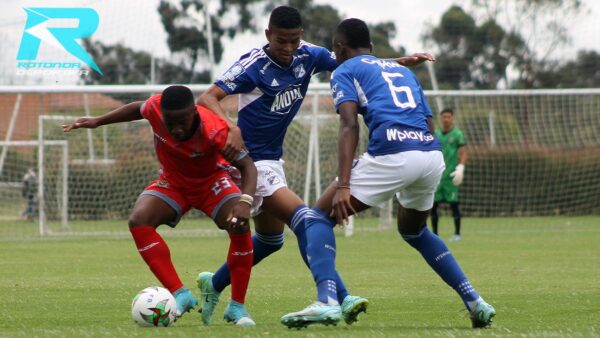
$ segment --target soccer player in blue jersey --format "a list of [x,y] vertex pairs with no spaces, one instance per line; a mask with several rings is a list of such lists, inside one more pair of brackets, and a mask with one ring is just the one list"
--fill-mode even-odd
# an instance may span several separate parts
[[[403,239],[422,254],[425,260],[440,277],[459,294],[470,313],[473,327],[485,327],[490,325],[495,312],[494,308],[483,300],[471,285],[454,258],[442,240],[428,230],[425,223],[433,203],[434,193],[445,166],[439,141],[433,136],[432,115],[417,78],[410,70],[398,64],[372,56],[369,30],[366,24],[358,19],[348,19],[339,24],[334,37],[334,52],[340,65],[334,72],[331,79],[331,85],[334,102],[340,116],[339,157],[339,170],[337,179],[330,185],[306,216],[307,253],[310,258],[310,268],[317,285],[317,301],[300,311],[284,315],[280,321],[288,327],[302,328],[314,323],[337,324],[342,315],[337,295],[335,260],[336,252],[333,228],[337,222],[341,224],[351,215],[388,200],[395,195],[398,201],[398,230]],[[358,142],[358,114],[362,114],[369,129],[369,142],[367,151],[353,164],[353,158]]]
[[[228,144],[231,157],[245,144],[258,170],[258,178],[254,214],[255,234],[253,238],[254,250],[254,264],[280,249],[284,242],[284,228],[287,223],[296,235],[303,260],[307,265],[304,219],[308,209],[302,200],[288,188],[283,168],[282,146],[287,129],[298,111],[306,94],[311,77],[315,73],[334,70],[337,66],[335,58],[327,49],[301,41],[302,29],[300,13],[295,9],[285,5],[272,10],[268,27],[265,31],[268,44],[243,56],[201,96],[199,102],[221,116],[227,117],[218,102],[228,95],[240,93],[239,102],[238,127],[230,122],[231,135]],[[202,272],[198,277],[198,283],[202,293],[202,317],[205,324],[209,324],[220,293],[230,283],[228,267],[225,263],[216,273]],[[338,287],[336,298],[342,305],[342,311],[346,323],[351,324],[356,321],[359,314],[367,309],[368,299],[350,295],[337,273],[334,278]],[[433,60],[428,54],[416,54],[410,57],[399,58],[398,62],[417,64],[426,60]],[[243,141],[235,139],[235,132],[241,130]]]

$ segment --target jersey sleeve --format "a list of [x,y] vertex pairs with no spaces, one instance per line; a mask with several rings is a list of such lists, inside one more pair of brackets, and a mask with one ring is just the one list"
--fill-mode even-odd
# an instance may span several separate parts
[[152,96],[144,102],[140,108],[140,112],[143,118],[151,122],[152,122],[157,115],[158,111],[160,108],[160,101],[161,95],[157,94]]
[[329,51],[325,48],[319,46],[315,46],[311,49],[316,57],[315,72],[316,73],[327,71],[333,72],[338,66],[334,53]]
[[229,130],[226,122],[221,118],[208,109],[204,109],[204,107],[200,107],[197,109],[202,109],[206,111],[201,113],[205,121],[205,126],[209,141],[211,145],[217,152],[221,152],[224,147],[225,146]]
[[257,85],[257,76],[251,62],[253,59],[255,54],[261,50],[256,49],[249,53],[243,56],[237,61],[222,75],[215,82],[215,84],[224,90],[229,95],[233,94],[246,93],[252,91]]
[[330,83],[332,93],[335,107],[338,109],[340,104],[347,101],[359,102],[358,94],[354,85],[353,77],[351,73],[345,67],[341,67],[336,69],[332,76]]

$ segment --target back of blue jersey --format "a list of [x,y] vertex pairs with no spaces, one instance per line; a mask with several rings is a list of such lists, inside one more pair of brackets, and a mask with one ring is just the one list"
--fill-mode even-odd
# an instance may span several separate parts
[[249,53],[243,56],[222,76],[215,83],[228,94],[240,94],[239,103],[238,125],[242,131],[243,138],[250,155],[254,161],[263,160],[277,160],[281,158],[283,152],[282,147],[287,128],[299,110],[305,96],[312,75],[322,71],[332,71],[337,65],[335,58],[327,49],[304,42],[302,42],[294,54],[291,64],[283,66],[278,64],[267,55],[266,46],[261,49],[254,49]]
[[383,60],[371,55],[359,55],[346,61],[335,70],[332,76],[331,83],[332,93],[337,110],[343,102],[349,101],[356,102],[369,130],[369,138],[368,153],[375,156],[383,155],[412,150],[441,150],[441,146],[438,140],[429,131],[427,120],[432,114],[421,87],[415,75],[407,68],[394,61]]

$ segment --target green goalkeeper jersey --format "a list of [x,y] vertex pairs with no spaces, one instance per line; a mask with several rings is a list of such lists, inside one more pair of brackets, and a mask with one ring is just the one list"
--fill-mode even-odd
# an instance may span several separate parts
[[456,167],[459,163],[459,148],[465,145],[465,139],[463,133],[457,128],[455,127],[446,133],[445,133],[439,128],[435,130],[435,136],[438,138],[442,145],[442,152],[446,167],[441,180],[447,179],[451,179],[449,174],[454,171]]

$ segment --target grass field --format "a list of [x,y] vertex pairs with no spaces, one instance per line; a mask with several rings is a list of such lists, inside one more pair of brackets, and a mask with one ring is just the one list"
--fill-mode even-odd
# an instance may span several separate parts
[[[22,239],[0,237],[0,292],[3,308],[0,324],[0,337],[142,337],[236,337],[392,337],[399,336],[422,337],[504,336],[587,337],[600,336],[600,217],[553,217],[545,218],[465,218],[463,241],[448,244],[474,286],[496,309],[498,314],[491,329],[473,330],[459,297],[432,272],[415,250],[402,241],[395,231],[375,231],[374,220],[358,219],[356,235],[349,238],[338,235],[338,268],[352,293],[368,297],[371,303],[368,313],[356,325],[348,326],[342,323],[336,327],[313,326],[301,331],[289,330],[278,322],[283,314],[303,308],[316,296],[310,274],[300,260],[294,238],[288,234],[284,248],[254,269],[247,299],[248,308],[258,325],[252,328],[237,328],[220,320],[230,289],[223,293],[212,327],[204,327],[196,313],[189,313],[169,328],[140,328],[130,319],[130,301],[138,290],[157,283],[135,250],[129,237],[61,237]],[[225,236],[174,236],[176,230],[165,232],[175,264],[185,284],[193,288],[196,274],[204,270],[215,270],[224,259],[228,242]],[[36,227],[25,222],[0,222],[0,229],[23,227]],[[445,239],[451,234],[450,217],[444,217],[441,226]],[[124,222],[106,222],[105,227],[125,227]]]

